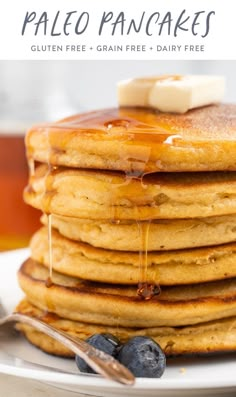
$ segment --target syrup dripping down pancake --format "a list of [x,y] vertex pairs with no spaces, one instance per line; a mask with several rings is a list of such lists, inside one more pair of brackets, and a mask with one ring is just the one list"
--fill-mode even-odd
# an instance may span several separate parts
[[[236,213],[236,133],[236,105],[214,105],[190,111],[183,115],[166,114],[146,109],[124,108],[103,110],[75,116],[56,123],[33,127],[26,136],[26,144],[28,159],[31,166],[31,178],[24,194],[26,202],[49,215],[51,220],[64,220],[64,229],[75,232],[74,223],[84,221],[84,225],[95,220],[94,227],[114,221],[117,230],[125,224],[147,222],[176,222],[177,230],[185,225],[199,225],[202,218],[204,231],[209,230],[209,216],[219,225],[215,219],[225,217],[228,221],[220,221],[221,228],[230,223],[228,217]],[[29,258],[22,266],[18,274],[20,284],[27,297],[33,316],[36,309],[39,316],[46,311],[45,321],[52,321],[70,331],[72,326],[75,333],[83,334],[85,326],[101,329],[123,330],[127,338],[128,332],[152,332],[167,353],[173,354],[198,352],[235,350],[236,278],[222,279],[234,276],[234,244],[198,250],[197,258],[193,259],[194,251],[176,253],[175,259],[183,257],[182,266],[192,266],[192,270],[184,281],[184,275],[177,275],[177,266],[175,277],[190,285],[163,286],[161,295],[145,301],[138,296],[134,285],[112,284],[111,280],[105,283],[82,279],[78,272],[74,278],[75,261],[70,262],[70,275],[62,275],[68,267],[70,255],[74,255],[80,245],[79,254],[90,256],[90,266],[87,278],[96,264],[91,259],[95,254],[98,262],[100,250],[65,240],[64,249],[68,249],[68,257],[61,255],[52,273],[52,282],[47,289],[48,269],[47,254],[32,250],[32,254],[39,262]],[[19,325],[28,339],[46,351],[61,355],[59,346],[48,347],[48,338],[43,341],[41,335],[29,328]],[[166,260],[168,270],[171,251],[157,254],[148,252],[150,248],[148,240],[146,245],[147,271],[150,266],[150,254]],[[211,241],[218,238],[217,243],[222,243],[230,235],[233,240],[234,228],[231,223],[229,232],[219,238],[220,227],[216,228]],[[121,265],[129,266],[130,254],[120,252],[116,257]],[[116,266],[115,252],[104,253],[103,259]],[[218,277],[220,281],[197,283],[196,279],[204,281]],[[106,264],[100,276],[106,281]],[[34,172],[35,162],[45,163]],[[209,273],[199,271],[204,262]],[[106,248],[113,249],[115,237],[111,236],[111,245]],[[137,254],[133,252],[131,258],[134,267]],[[187,246],[194,240],[194,234],[190,234]],[[194,274],[194,265],[199,267],[198,275]],[[194,245],[204,240],[203,234]],[[181,237],[179,237],[177,249],[181,247]],[[70,218],[72,227],[65,226]],[[93,245],[99,244],[89,236]],[[133,245],[140,250],[140,244]],[[162,276],[165,284],[165,276],[163,271]]]
[[41,165],[36,170],[35,175],[30,178],[29,184],[24,193],[24,198],[27,203],[45,212],[65,216],[89,219],[129,220],[166,219],[204,217],[236,213],[236,172],[191,173],[174,173],[167,174],[159,173],[147,175],[143,180],[132,178],[127,178],[124,173],[120,173],[100,171],[59,168],[48,171],[48,165]]
[[161,113],[150,109],[128,108],[106,109],[77,115],[54,123],[35,126],[28,133],[26,137],[26,145],[28,157],[37,161],[70,167],[115,170],[120,170],[130,173],[136,172],[143,173],[161,171],[167,172],[236,170],[236,105],[220,104],[195,109],[183,114],[175,114]]
[[[236,241],[236,215],[229,215],[225,216],[204,218],[165,220],[153,220],[150,225],[147,246],[148,251],[164,251],[180,249],[201,247],[206,246],[223,244]],[[59,216],[52,214],[52,224],[55,229],[59,231],[61,235],[69,239],[90,244],[91,246],[103,248],[109,250],[140,251],[140,234],[136,222],[130,221],[122,221],[117,223],[101,220],[91,220]],[[47,225],[47,216],[41,218],[43,224]]]
[[106,325],[142,328],[147,328],[159,326],[177,326],[190,325],[208,321],[220,319],[236,315],[236,279],[232,279],[186,286],[163,287],[161,295],[146,301],[138,297],[135,286],[127,286],[97,283],[74,278],[53,272],[53,284],[50,288],[46,287],[45,282],[48,276],[48,269],[29,258],[22,266],[18,273],[19,284],[30,302],[38,307],[68,319],[102,325]]
[[[164,285],[176,285],[198,283],[229,278],[236,277],[236,242],[231,244],[209,247],[205,248],[162,252],[148,252],[146,277],[149,283]],[[99,282],[116,284],[118,279],[120,284],[129,284],[137,285],[139,281],[139,274],[140,256],[138,252],[125,252],[100,249],[87,244],[70,240],[62,236],[54,230],[52,231],[53,268],[57,272],[74,277]],[[30,244],[31,252],[31,258],[49,268],[49,258],[47,232],[47,228],[45,227],[36,232],[32,239]]]

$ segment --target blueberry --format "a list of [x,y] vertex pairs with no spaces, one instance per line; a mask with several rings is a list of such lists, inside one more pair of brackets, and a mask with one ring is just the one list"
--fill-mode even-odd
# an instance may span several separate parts
[[[117,355],[117,348],[119,347],[120,343],[119,339],[112,335],[112,334],[107,333],[104,333],[100,334],[94,334],[85,341],[94,347],[114,357]],[[83,359],[76,355],[75,359],[78,367],[81,372],[91,373],[95,373],[94,371]]]
[[134,376],[139,377],[158,378],[162,376],[164,372],[166,365],[166,360],[165,355],[161,348],[153,339],[143,336],[138,336],[133,338],[132,338],[125,344],[121,347],[117,357],[120,362],[125,366],[132,372]]

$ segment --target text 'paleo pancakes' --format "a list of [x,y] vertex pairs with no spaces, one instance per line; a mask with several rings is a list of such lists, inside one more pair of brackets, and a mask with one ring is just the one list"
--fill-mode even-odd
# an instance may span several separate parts
[[[236,350],[236,260],[236,105],[214,104],[190,110],[183,114],[162,113],[154,109],[125,107],[96,111],[70,117],[58,122],[33,127],[26,135],[26,147],[30,172],[29,182],[24,193],[25,202],[43,211],[42,221],[45,226],[34,235],[30,243],[31,257],[22,265],[18,275],[20,284],[26,296],[16,309],[51,323],[69,334],[85,338],[96,332],[110,332],[120,337],[123,342],[134,335],[149,335],[159,342],[167,355],[229,351]],[[71,356],[71,352],[27,326],[17,326],[33,344],[52,354]]]

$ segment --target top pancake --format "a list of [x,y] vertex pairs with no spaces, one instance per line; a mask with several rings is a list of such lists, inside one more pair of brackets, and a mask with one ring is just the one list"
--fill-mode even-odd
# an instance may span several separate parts
[[166,172],[197,171],[236,170],[236,105],[220,104],[195,109],[183,114],[173,114],[163,113],[149,109],[135,108],[123,108],[100,110],[73,116],[55,123],[36,126],[29,131],[26,137],[26,145],[28,157],[41,162],[72,167],[116,170],[120,170],[131,173],[138,173],[164,171]]

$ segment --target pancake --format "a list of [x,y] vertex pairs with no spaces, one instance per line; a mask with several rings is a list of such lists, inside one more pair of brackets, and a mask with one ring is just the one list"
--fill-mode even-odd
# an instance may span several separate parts
[[[147,248],[150,251],[163,251],[223,244],[236,241],[236,215],[228,215],[216,217],[175,220],[154,220],[150,223],[148,235]],[[60,234],[70,239],[84,242],[94,246],[112,250],[135,251],[139,251],[141,247],[140,228],[143,228],[142,223],[131,222],[123,221],[115,224],[109,221],[91,220],[58,216],[53,214],[51,218],[53,227],[58,230]],[[47,217],[43,216],[40,220],[47,225]]]
[[44,267],[31,259],[27,259],[22,266],[18,273],[19,284],[30,302],[42,310],[46,310],[68,319],[102,325],[147,328],[159,326],[177,326],[190,325],[230,317],[236,315],[236,279],[232,279],[208,283],[175,287],[163,287],[161,295],[146,301],[139,297],[135,287],[118,285],[104,284],[85,281],[53,272],[52,285],[49,289],[45,282],[48,277],[48,270]]
[[[71,276],[92,281],[110,283],[116,284],[118,279],[120,284],[132,284],[137,285],[140,278],[140,257],[139,253],[114,251],[96,248],[87,244],[72,241],[62,236],[54,230],[52,231],[53,269],[60,273]],[[162,285],[172,285],[198,283],[229,278],[236,277],[236,243],[233,244],[223,245],[206,248],[190,250],[159,252],[149,252],[147,259],[147,278],[150,283],[153,282]],[[46,226],[35,233],[30,243],[31,253],[31,258],[49,268],[48,232]]]
[[236,214],[236,172],[201,173],[149,174],[141,180],[134,178],[127,178],[124,174],[120,173],[60,168],[48,172],[47,164],[37,167],[35,175],[30,178],[30,182],[24,193],[24,198],[27,203],[47,213],[53,213],[59,215],[89,219],[130,220],[165,219],[204,217],[231,214]]
[[[73,337],[77,337],[82,339],[86,339],[90,336],[96,333],[107,332],[117,336],[123,343],[133,336],[145,336],[152,337],[163,349],[167,357],[175,355],[223,352],[236,351],[236,317],[233,317],[192,326],[177,328],[166,327],[146,328],[140,329],[93,325],[94,324],[83,323],[65,319],[59,317],[42,311],[35,306],[31,305],[27,300],[23,300],[15,310],[21,313],[29,315],[40,319],[58,329],[67,333]],[[73,353],[60,344],[56,341],[34,329],[24,324],[17,324],[17,328],[26,336],[29,341],[44,351],[51,354],[69,357],[73,357]]]
[[129,172],[148,172],[165,171],[169,172],[190,171],[236,170],[236,105],[223,104],[193,109],[184,114],[173,114],[163,113],[149,109],[129,108],[106,109],[78,115],[53,123],[35,126],[28,133],[26,137],[26,146],[29,157],[41,162],[49,162],[54,165],[61,165],[69,167],[121,170]]

